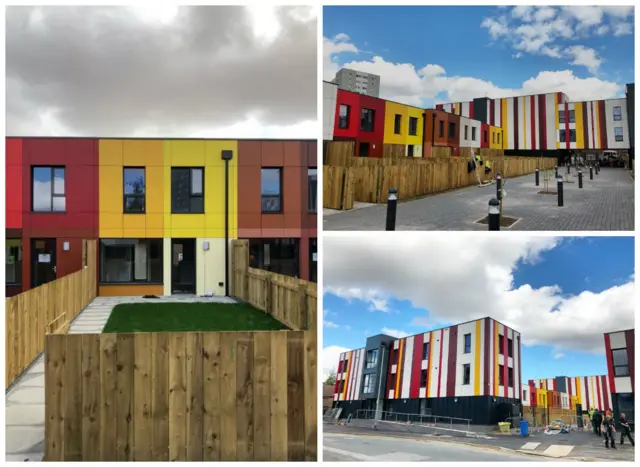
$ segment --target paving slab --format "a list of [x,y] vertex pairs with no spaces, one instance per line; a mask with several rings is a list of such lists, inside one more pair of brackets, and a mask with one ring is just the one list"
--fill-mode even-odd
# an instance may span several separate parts
[[8,405],[5,410],[5,426],[19,426],[44,425],[45,421],[45,417],[44,404],[32,405]]
[[6,399],[6,403],[25,404],[44,404],[45,400],[44,393],[44,387],[24,387],[21,386],[17,387],[9,393]]
[[24,379],[21,383],[20,388],[30,387],[35,387],[44,388],[45,382],[45,377],[44,373],[37,373],[29,373]]
[[13,426],[9,429],[6,430],[6,454],[18,454],[23,453],[27,454],[32,453],[44,452],[44,424],[39,426]]

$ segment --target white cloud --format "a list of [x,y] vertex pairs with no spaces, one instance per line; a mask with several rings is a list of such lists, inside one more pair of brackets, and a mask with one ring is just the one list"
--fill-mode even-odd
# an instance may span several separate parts
[[429,310],[428,319],[434,322],[459,322],[490,316],[521,332],[526,345],[542,344],[553,346],[557,352],[572,350],[602,352],[604,331],[634,327],[635,287],[631,279],[619,285],[596,293],[588,291],[569,297],[554,283],[535,288],[527,284],[515,288],[513,272],[518,262],[535,263],[540,260],[540,253],[553,249],[562,240],[551,237],[513,236],[499,239],[466,235],[429,237],[426,249],[424,236],[407,236],[399,243],[396,238],[376,236],[340,237],[326,237],[324,245],[324,282],[326,290],[359,290],[361,295],[391,297],[410,301],[414,307]]
[[554,355],[554,359],[560,359],[565,357],[567,355],[563,354],[565,353],[559,352]]
[[382,333],[396,338],[402,338],[406,337],[410,334],[404,331],[392,329],[385,327],[381,329]]
[[603,61],[597,54],[597,52],[593,49],[579,45],[577,46],[568,47],[567,52],[573,59],[570,63],[577,66],[584,66],[593,74],[597,73],[598,70]]
[[629,35],[633,33],[633,25],[629,23],[623,22],[624,23],[619,23],[615,25],[614,26],[614,30],[613,34],[617,37],[625,35]]
[[339,346],[329,346],[324,348],[322,353],[323,375],[323,381],[332,374],[335,374],[337,370],[337,366],[340,354],[347,351],[352,350],[348,348]]
[[349,301],[355,299],[369,303],[368,311],[373,312],[377,311],[388,312],[389,310],[388,297],[375,291],[358,288],[346,288],[337,286],[339,287],[332,287],[326,288],[326,290]]
[[610,30],[609,26],[605,25],[600,25],[595,31],[596,35],[601,36],[603,36],[607,34]]

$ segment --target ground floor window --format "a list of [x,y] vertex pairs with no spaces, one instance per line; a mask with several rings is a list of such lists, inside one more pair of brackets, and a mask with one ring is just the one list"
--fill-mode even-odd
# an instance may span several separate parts
[[278,238],[274,239],[249,239],[250,253],[250,266],[254,268],[262,269],[279,274],[295,277],[299,277],[299,239],[293,238]]
[[631,393],[617,393],[618,407],[618,412],[626,414],[628,420],[633,420],[634,408],[634,395]]
[[309,281],[317,283],[317,266],[318,262],[317,253],[317,238],[310,238],[309,241],[309,270],[310,268],[309,275]]
[[6,239],[5,256],[6,284],[11,284],[18,285],[21,283],[22,265],[22,239]]
[[105,284],[114,283],[163,283],[163,239],[100,239],[100,282]]

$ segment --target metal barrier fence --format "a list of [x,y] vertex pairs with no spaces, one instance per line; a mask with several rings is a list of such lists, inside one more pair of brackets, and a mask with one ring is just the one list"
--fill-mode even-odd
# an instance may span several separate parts
[[[440,430],[471,432],[471,419],[444,416],[403,413],[381,411],[378,422],[418,426]],[[376,418],[376,410],[371,410],[359,409],[351,415],[351,421],[356,420],[369,420],[374,421]]]

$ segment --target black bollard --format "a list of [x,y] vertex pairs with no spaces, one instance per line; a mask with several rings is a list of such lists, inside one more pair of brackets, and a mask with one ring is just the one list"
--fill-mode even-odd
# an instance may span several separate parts
[[599,173],[599,164],[596,164],[596,175],[600,174]]
[[489,231],[500,231],[500,202],[494,198],[489,201],[488,214],[488,227]]
[[397,199],[397,190],[394,188],[390,188],[388,196],[387,210],[386,227],[386,231],[394,231],[396,223]]
[[535,175],[535,186],[539,186],[539,170],[540,169],[536,168]]
[[558,206],[561,207],[563,206],[563,179],[561,175],[557,180],[557,188],[558,202]]
[[501,177],[499,173],[496,178],[497,196],[497,198],[500,202],[502,195],[502,190],[501,192],[502,184]]
[[593,166],[589,166],[590,178],[590,180],[593,180]]
[[582,172],[580,169],[578,172],[579,188],[581,189],[583,188],[582,179]]
[[558,167],[556,164],[555,169],[555,177],[557,180],[558,176]]
[[570,174],[570,164],[567,164],[567,174]]

